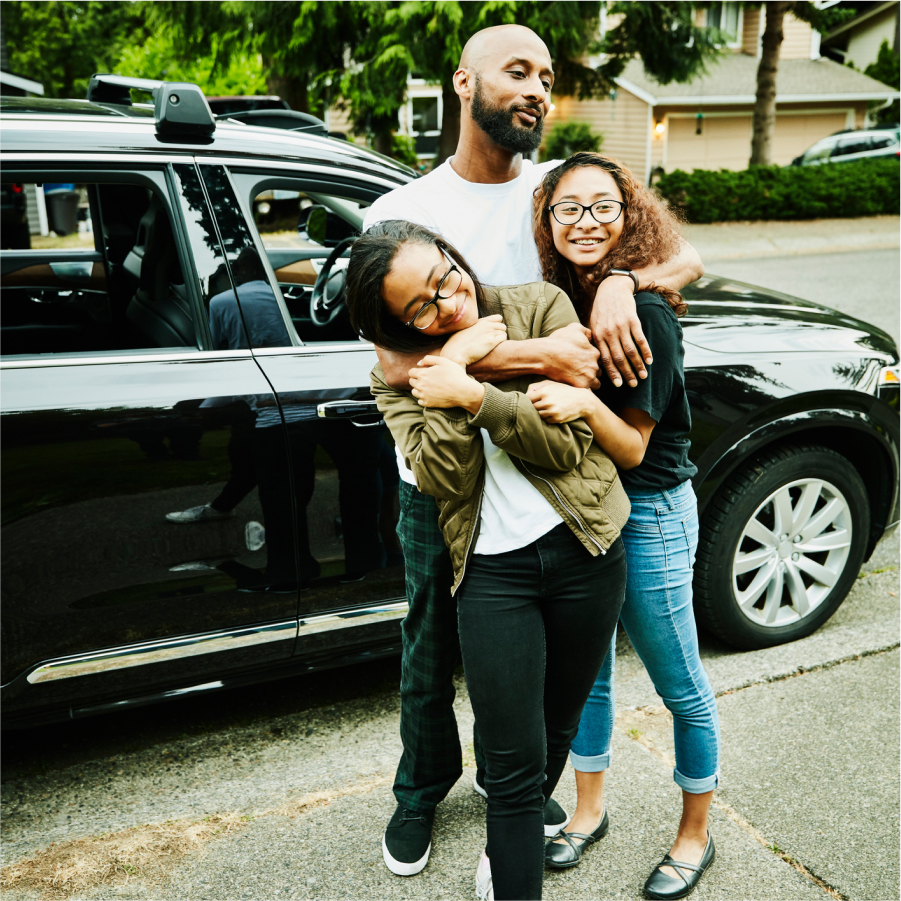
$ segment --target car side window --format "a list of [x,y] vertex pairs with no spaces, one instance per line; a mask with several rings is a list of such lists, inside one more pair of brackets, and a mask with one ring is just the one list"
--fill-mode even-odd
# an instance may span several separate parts
[[25,198],[14,247],[0,250],[2,264],[0,334],[3,356],[137,351],[197,347],[197,332],[166,195],[152,178],[111,183],[89,182],[54,171],[52,181],[4,181],[4,194]]
[[869,136],[855,136],[840,140],[832,156],[844,156],[864,152],[870,150],[871,145]]
[[893,146],[897,141],[889,135],[884,136],[873,136],[872,140],[871,149],[875,150],[880,149],[884,149]]
[[251,346],[258,348],[290,346],[294,343],[286,315],[277,298],[268,272],[255,243],[226,171],[222,166],[200,165],[200,176],[194,166],[178,165],[174,167],[179,186],[179,193],[192,245],[201,250],[195,256],[212,341],[213,349],[247,348],[249,335]]
[[[352,328],[342,301],[343,281],[350,244],[360,234],[366,210],[383,190],[363,184],[340,183],[329,178],[307,177],[301,172],[258,173],[235,170],[232,174],[252,216],[253,223],[298,337],[304,344],[357,342],[359,338]],[[339,254],[329,265],[328,260],[334,254]]]

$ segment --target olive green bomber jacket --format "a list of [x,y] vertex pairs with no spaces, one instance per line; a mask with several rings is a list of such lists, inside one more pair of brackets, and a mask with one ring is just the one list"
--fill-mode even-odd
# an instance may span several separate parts
[[[450,552],[454,573],[453,594],[459,586],[478,533],[485,464],[480,429],[485,429],[495,444],[507,452],[517,469],[537,488],[592,554],[604,553],[617,538],[629,515],[630,505],[613,463],[594,441],[590,427],[582,420],[557,425],[544,422],[525,393],[529,385],[542,377],[523,377],[496,384],[485,384],[485,398],[476,416],[461,408],[423,408],[410,392],[388,387],[380,365],[371,373],[371,390],[420,491],[436,497],[440,510],[439,523]],[[486,289],[487,314],[501,313],[509,341],[543,337],[579,319],[565,293],[546,282]]]

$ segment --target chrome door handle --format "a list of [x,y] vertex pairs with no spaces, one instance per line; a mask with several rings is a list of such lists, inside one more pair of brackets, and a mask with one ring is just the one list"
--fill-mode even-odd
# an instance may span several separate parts
[[348,400],[342,400],[322,403],[317,406],[318,417],[326,419],[347,418],[353,419],[366,416],[380,415],[377,405],[375,400],[358,401]]

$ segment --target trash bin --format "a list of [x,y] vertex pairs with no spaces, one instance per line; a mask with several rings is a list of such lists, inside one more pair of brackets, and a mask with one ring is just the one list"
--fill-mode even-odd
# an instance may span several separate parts
[[48,216],[48,222],[50,229],[60,236],[64,236],[76,232],[78,227],[77,222],[78,206],[80,197],[78,192],[73,190],[52,191],[49,195],[45,193],[45,198]]

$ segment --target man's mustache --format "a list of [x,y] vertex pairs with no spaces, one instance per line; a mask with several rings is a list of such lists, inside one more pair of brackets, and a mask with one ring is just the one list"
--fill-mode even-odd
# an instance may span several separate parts
[[521,110],[526,111],[536,116],[540,124],[544,117],[544,111],[540,105],[522,104],[511,108],[511,114]]

